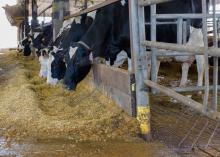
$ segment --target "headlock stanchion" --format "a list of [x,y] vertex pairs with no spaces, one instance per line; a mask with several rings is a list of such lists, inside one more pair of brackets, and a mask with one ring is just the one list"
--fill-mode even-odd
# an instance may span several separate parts
[[[220,49],[216,47],[218,47],[218,31],[217,24],[216,20],[220,15],[216,14],[215,5],[216,4],[215,0],[212,0],[213,8],[213,13],[211,14],[207,11],[207,7],[206,0],[202,0],[202,13],[192,14],[157,14],[156,11],[156,3],[163,2],[167,2],[167,0],[139,0],[139,5],[142,6],[151,5],[151,41],[146,41],[146,39],[141,38],[135,43],[140,43],[140,45],[145,46],[151,47],[152,52],[151,63],[152,61],[151,77],[151,81],[146,79],[145,84],[149,87],[165,94],[166,95],[175,99],[176,99],[183,104],[192,108],[198,112],[211,118],[220,120],[219,117],[220,113],[217,111],[218,97],[218,88],[219,90],[218,81],[218,57],[220,57]],[[205,86],[201,87],[187,87],[183,88],[179,87],[172,90],[166,87],[157,84],[157,77],[156,73],[157,67],[156,63],[157,59],[157,56],[170,56],[181,55],[183,52],[184,56],[193,55],[204,55],[205,59]],[[195,19],[197,18],[202,19],[203,31],[204,47],[189,46],[181,45],[187,41],[185,41],[184,32],[186,32],[183,20],[191,19]],[[177,19],[177,44],[166,43],[160,42],[156,42],[156,31],[157,19]],[[203,104],[197,102],[184,96],[177,93],[175,91],[181,92],[194,91],[204,91]],[[208,40],[207,19],[212,17],[213,21],[214,36],[213,39],[214,47],[210,48],[208,46]],[[208,57],[210,56],[214,56],[214,67],[213,82],[213,86],[209,86],[209,68]],[[209,95],[209,90],[213,90],[213,98],[211,107],[208,106],[210,93]],[[140,19],[139,25],[144,25]],[[135,27],[140,28],[144,30],[144,28],[140,26]],[[137,32],[142,32],[142,30],[138,30]],[[131,27],[132,31],[136,30]]]

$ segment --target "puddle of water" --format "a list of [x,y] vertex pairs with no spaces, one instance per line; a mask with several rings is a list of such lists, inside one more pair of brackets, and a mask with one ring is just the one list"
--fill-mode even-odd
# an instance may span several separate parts
[[175,155],[161,144],[155,143],[148,144],[142,141],[130,142],[111,141],[105,142],[92,142],[74,143],[70,140],[64,140],[60,139],[56,140],[30,141],[16,143],[11,141],[10,144],[2,138],[0,140],[0,157],[4,156],[9,157],[33,157],[37,156],[42,157],[70,157],[68,156],[75,157],[114,157],[163,157],[177,157]]
[[0,157],[4,157],[2,156],[7,157],[22,157],[14,151],[9,147],[8,148],[8,144],[4,138],[0,138]]

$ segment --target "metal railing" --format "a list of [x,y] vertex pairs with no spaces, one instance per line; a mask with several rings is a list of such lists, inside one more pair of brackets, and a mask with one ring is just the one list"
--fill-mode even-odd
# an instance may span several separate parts
[[[138,81],[142,82],[139,88],[139,92],[143,91],[143,82],[149,87],[151,87],[153,92],[159,91],[165,94],[178,100],[182,103],[193,108],[197,111],[212,118],[216,118],[220,120],[220,114],[217,110],[218,100],[218,88],[219,90],[218,81],[218,58],[220,55],[220,49],[216,47],[218,47],[218,40],[217,23],[216,19],[220,17],[220,14],[216,14],[215,1],[216,0],[212,0],[213,8],[212,14],[208,13],[206,7],[206,0],[202,0],[202,14],[156,14],[156,3],[166,2],[169,0],[139,0],[135,5],[130,7],[136,10],[136,16],[139,20],[139,25],[143,25],[136,28],[132,28],[131,32],[138,34],[139,42],[134,43],[136,44],[140,43],[140,46],[136,45],[136,48],[133,47],[133,53],[138,50],[141,51],[133,62],[139,62],[138,59],[144,55],[139,55],[145,52],[145,46],[151,47],[152,52],[151,55],[151,80],[146,80],[147,77],[141,76]],[[166,56],[168,55],[173,56],[177,55],[181,55],[181,52],[184,52],[183,56],[188,55],[205,55],[205,86],[201,87],[196,87],[184,88],[183,91],[195,91],[202,90],[204,91],[203,104],[198,103],[191,99],[177,93],[173,90],[163,86],[157,84],[157,56]],[[204,47],[186,46],[182,45],[184,33],[184,20],[189,19],[197,19],[199,18],[203,20],[203,25]],[[177,44],[173,44],[160,42],[156,42],[156,25],[158,24],[157,19],[176,19],[177,29]],[[151,5],[151,20],[149,24],[151,25],[151,41],[146,41],[145,36],[140,34],[145,34],[144,29],[144,25],[146,24],[144,20],[144,6]],[[213,25],[214,35],[213,39],[214,47],[210,48],[208,47],[207,18],[212,18]],[[208,57],[211,56],[215,57],[214,64],[213,81],[213,85],[214,86],[210,87],[209,76],[209,68]],[[212,104],[210,108],[208,106],[210,91],[211,89],[213,92],[213,97]],[[143,71],[149,67],[142,67],[142,74],[147,75]],[[169,52],[159,51],[161,49],[169,50],[167,51]],[[180,87],[175,91],[181,91]],[[137,76],[139,72],[135,69]],[[147,103],[149,102],[145,101]]]
[[75,13],[68,16],[64,17],[64,21],[65,20],[75,17],[88,13],[104,7],[108,5],[112,4],[120,0],[107,0],[103,2],[94,6],[90,7]]

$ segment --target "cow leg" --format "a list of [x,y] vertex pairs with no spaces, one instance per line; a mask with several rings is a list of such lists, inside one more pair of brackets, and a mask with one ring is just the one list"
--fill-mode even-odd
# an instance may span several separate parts
[[203,85],[203,81],[205,69],[205,59],[203,55],[197,55],[196,58],[197,65],[198,79],[197,86],[202,86]]
[[182,65],[182,74],[180,83],[180,87],[185,87],[187,83],[188,76],[189,66],[190,68],[190,63],[184,62]]

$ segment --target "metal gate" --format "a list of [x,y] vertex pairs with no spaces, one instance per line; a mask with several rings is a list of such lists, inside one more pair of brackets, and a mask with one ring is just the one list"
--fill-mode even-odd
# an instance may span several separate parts
[[[137,113],[137,116],[140,121],[142,132],[146,138],[150,138],[150,109],[149,94],[151,90],[154,95],[160,92],[179,101],[180,103],[193,109],[198,113],[215,120],[220,120],[220,113],[217,108],[219,103],[218,102],[218,58],[220,55],[220,50],[218,47],[217,19],[220,15],[216,13],[215,0],[212,0],[213,8],[212,14],[208,14],[206,7],[206,0],[202,0],[202,14],[156,14],[156,4],[169,1],[170,0],[129,0],[130,22],[131,44],[133,64],[133,68],[136,78]],[[188,87],[182,88],[178,87],[173,89],[157,84],[157,58],[160,56],[186,56],[188,55],[205,55],[205,86],[201,87]],[[186,46],[181,43],[186,42],[185,31],[185,25],[184,20],[189,19],[195,19],[197,18],[201,18],[203,22],[204,47]],[[160,42],[156,42],[156,26],[159,24],[158,19],[175,19],[177,26],[177,44],[164,43]],[[144,7],[150,5],[151,11],[151,19],[150,23],[151,29],[151,41],[146,41],[145,34],[145,27],[146,23],[144,15]],[[185,92],[187,91],[204,91],[203,104],[176,92]],[[214,35],[213,39],[214,47],[210,48],[208,47],[207,30],[207,18],[212,18],[213,22],[213,29]],[[209,55],[214,57],[213,84],[214,85],[210,86],[209,75],[209,66],[208,59]],[[149,69],[148,62],[146,58],[147,55],[151,55],[151,79],[147,79],[150,77],[147,72]],[[214,130],[210,134],[207,145],[209,145],[219,125],[218,121]],[[191,128],[184,138],[180,141],[179,145],[183,144],[194,128]],[[209,107],[208,102],[211,89],[212,90],[213,98]],[[194,138],[197,142],[206,128],[204,126],[198,137]],[[147,46],[151,48],[151,54],[147,54],[146,49]],[[195,121],[194,127],[198,124]],[[167,51],[159,51],[163,49]]]

